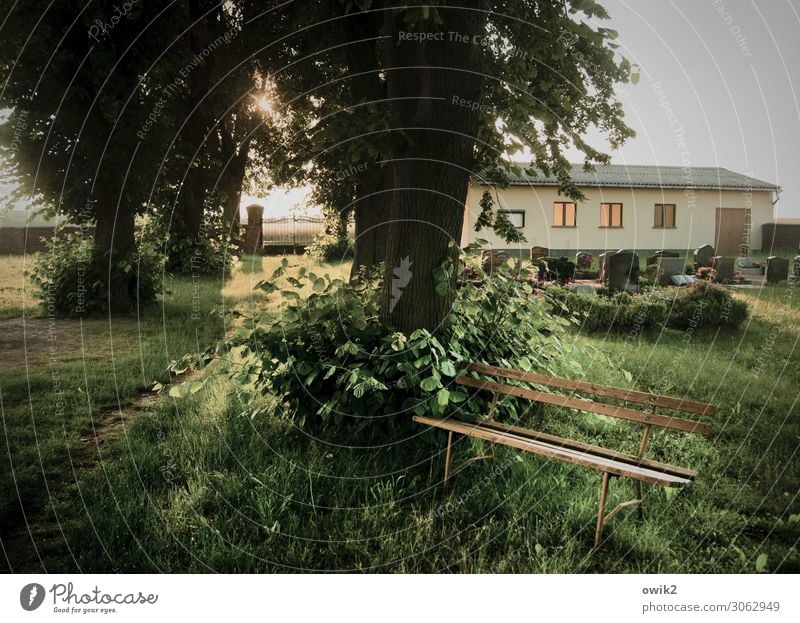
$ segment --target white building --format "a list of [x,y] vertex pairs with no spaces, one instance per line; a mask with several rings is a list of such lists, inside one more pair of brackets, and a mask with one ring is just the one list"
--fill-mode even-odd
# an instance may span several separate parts
[[[642,252],[663,249],[685,251],[711,243],[720,255],[737,255],[739,243],[748,243],[755,251],[762,248],[762,224],[773,222],[773,209],[780,191],[779,186],[721,168],[711,167],[632,166],[622,165],[597,166],[594,172],[584,172],[581,165],[573,165],[572,178],[585,196],[585,200],[576,202],[559,195],[555,178],[523,174],[513,177],[507,189],[494,189],[473,180],[468,193],[462,241],[465,245],[479,238],[488,240],[491,248],[525,256],[533,246],[547,247],[552,255],[573,255],[580,250],[595,253],[623,248]],[[506,212],[513,223],[523,231],[527,241],[519,244],[506,243],[488,228],[476,233],[474,226],[480,212],[479,202],[485,190],[490,192],[497,208]]]

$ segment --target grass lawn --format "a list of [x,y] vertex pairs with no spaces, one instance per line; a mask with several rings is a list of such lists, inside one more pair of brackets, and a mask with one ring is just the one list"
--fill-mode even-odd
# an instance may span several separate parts
[[[274,309],[275,298],[252,292],[252,285],[271,271],[278,258],[248,258],[222,292],[219,283],[203,282],[203,321],[191,321],[192,281],[171,279],[162,305],[136,320],[102,322],[57,364],[26,370],[23,364],[2,377],[4,429],[14,472],[2,481],[3,523],[20,520],[21,506],[44,508],[59,533],[31,571],[250,571],[329,570],[513,572],[800,572],[800,490],[800,426],[796,404],[800,382],[796,347],[800,331],[800,294],[782,285],[739,293],[752,303],[753,317],[739,332],[583,335],[578,329],[568,338],[590,380],[693,398],[718,405],[714,436],[708,440],[669,433],[655,434],[650,455],[700,470],[694,486],[676,493],[650,486],[643,522],[632,512],[623,512],[607,526],[608,541],[600,551],[590,556],[600,475],[596,472],[467,440],[458,443],[456,461],[486,454],[491,458],[469,463],[454,480],[450,494],[442,495],[443,438],[405,424],[391,428],[367,424],[324,431],[302,431],[292,426],[268,397],[239,404],[223,374],[190,398],[146,404],[127,420],[120,438],[102,448],[102,460],[73,476],[67,452],[78,448],[105,406],[127,401],[161,375],[169,359],[204,348],[234,324],[231,317],[207,314],[215,305],[247,313]],[[598,416],[579,426],[571,415],[552,413],[554,428],[635,448],[639,430]],[[54,368],[64,389],[65,415],[54,415]],[[630,483],[614,480],[610,505],[630,496]],[[271,409],[267,415],[247,416],[262,403]],[[343,274],[346,264],[326,269]]]
[[[96,455],[106,448],[96,441],[108,426],[109,418],[120,428],[131,413],[130,405],[157,380],[164,380],[169,361],[212,345],[236,323],[233,313],[269,307],[264,294],[252,287],[276,267],[280,259],[245,256],[237,267],[232,278],[223,284],[220,277],[205,277],[193,283],[190,278],[164,277],[164,292],[157,304],[128,319],[54,320],[39,307],[21,273],[25,267],[30,268],[32,257],[7,256],[0,259],[0,346],[4,356],[0,364],[0,405],[2,417],[2,441],[0,451],[0,538],[7,538],[44,509],[75,480],[75,474],[84,463],[93,463]],[[38,539],[42,543],[63,555],[64,538]],[[60,534],[59,517],[56,513],[47,529]]]

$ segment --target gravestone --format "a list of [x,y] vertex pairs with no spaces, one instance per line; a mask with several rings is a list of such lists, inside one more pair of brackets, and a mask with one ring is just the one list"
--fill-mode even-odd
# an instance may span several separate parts
[[550,253],[549,248],[538,246],[534,246],[530,248],[530,260],[534,261],[541,258],[549,257]]
[[245,229],[245,238],[243,246],[244,251],[250,253],[258,253],[262,251],[263,243],[263,215],[264,207],[253,203],[253,205],[247,206],[248,222]]
[[677,274],[670,277],[670,281],[677,286],[691,285],[696,283],[696,276],[692,275]]
[[490,275],[494,273],[497,267],[504,263],[508,258],[508,254],[502,251],[490,250],[482,250],[481,255],[481,266],[484,272]]
[[672,251],[665,250],[661,250],[654,253],[647,258],[646,263],[647,266],[653,265],[658,263],[661,258],[678,258],[680,257],[679,253]]
[[753,260],[751,256],[747,255],[745,256],[741,256],[735,259],[735,266],[742,268],[749,268],[753,267]]
[[733,257],[715,256],[713,260],[713,267],[716,271],[715,281],[718,283],[732,283],[734,279],[735,267],[735,262]]
[[593,254],[584,252],[580,252],[576,254],[576,266],[583,270],[585,262],[584,258],[591,258],[593,261]]
[[661,279],[665,281],[669,280],[673,275],[679,275],[684,273],[686,264],[685,259],[681,257],[663,256],[658,263],[661,275]]
[[709,267],[712,265],[715,254],[715,250],[712,245],[706,244],[695,249],[694,254],[694,268],[696,270],[702,267]]
[[621,250],[606,258],[607,266],[607,276],[608,282],[607,286],[610,292],[620,291],[633,292],[638,291],[639,275],[639,254],[633,251]]
[[608,276],[608,263],[611,257],[613,257],[618,251],[608,251],[601,254],[598,257],[600,265],[600,272],[599,277],[601,282],[606,283]]
[[766,277],[766,283],[776,283],[787,280],[788,275],[789,263],[788,259],[775,256],[771,256],[767,258]]

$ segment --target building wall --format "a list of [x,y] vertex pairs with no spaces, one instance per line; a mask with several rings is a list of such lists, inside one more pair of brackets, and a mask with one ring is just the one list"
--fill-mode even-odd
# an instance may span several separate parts
[[[703,244],[715,244],[716,208],[751,208],[750,245],[758,251],[762,246],[762,224],[773,222],[772,192],[767,191],[754,192],[697,190],[693,194],[680,189],[668,190],[634,188],[581,188],[587,200],[577,204],[576,228],[552,228],[554,201],[570,201],[558,195],[556,188],[515,186],[491,191],[497,208],[512,210],[525,210],[525,225],[523,229],[527,242],[515,245],[508,244],[490,230],[474,231],[474,224],[480,212],[479,202],[485,187],[471,186],[468,193],[464,227],[462,234],[462,246],[478,238],[487,239],[493,249],[514,250],[526,256],[531,246],[548,247],[553,254],[571,254],[578,251],[599,252],[623,248],[641,250],[670,249],[693,249]],[[600,228],[600,206],[601,202],[623,203],[623,228]],[[676,204],[676,227],[672,229],[658,229],[654,227],[654,207],[656,203]]]
[[782,222],[774,224],[768,223],[763,225],[762,230],[762,244],[765,250],[788,250],[796,252],[800,250],[800,224]]

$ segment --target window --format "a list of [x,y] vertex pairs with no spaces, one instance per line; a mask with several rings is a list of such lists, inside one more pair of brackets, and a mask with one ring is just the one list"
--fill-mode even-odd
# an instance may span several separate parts
[[555,202],[553,208],[553,227],[576,227],[576,207],[574,202]]
[[622,217],[623,209],[623,205],[620,203],[601,203],[600,216],[600,228],[621,228],[623,225]]
[[521,210],[500,210],[499,212],[503,213],[516,228],[524,228],[525,224],[525,212]]
[[676,228],[675,221],[676,208],[675,204],[655,204],[654,217],[654,228]]

